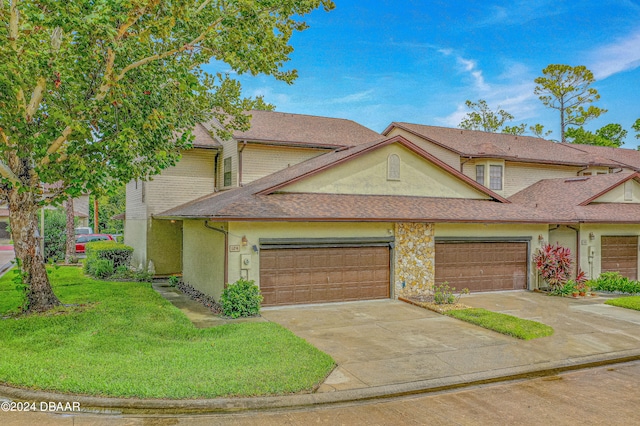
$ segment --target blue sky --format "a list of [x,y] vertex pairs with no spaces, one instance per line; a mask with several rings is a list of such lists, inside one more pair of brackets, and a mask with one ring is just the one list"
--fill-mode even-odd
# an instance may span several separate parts
[[[299,77],[291,87],[268,76],[239,76],[246,96],[262,95],[280,111],[352,119],[380,133],[392,120],[455,127],[466,113],[465,100],[485,99],[493,110],[502,108],[516,117],[511,124],[540,123],[553,132],[549,139],[559,139],[559,112],[544,107],[533,93],[535,79],[548,64],[586,65],[596,76],[595,86],[602,98],[595,104],[610,111],[585,126],[592,131],[609,123],[619,123],[630,132],[625,147],[635,148],[640,141],[631,130],[631,125],[640,115],[640,1],[625,0],[573,1],[556,0],[466,1],[449,0],[431,1],[404,0],[337,1],[335,9],[329,13],[319,10],[304,18],[311,28],[294,36],[292,43],[295,49],[286,68],[298,69]],[[216,67],[215,71],[226,71],[223,64]]]

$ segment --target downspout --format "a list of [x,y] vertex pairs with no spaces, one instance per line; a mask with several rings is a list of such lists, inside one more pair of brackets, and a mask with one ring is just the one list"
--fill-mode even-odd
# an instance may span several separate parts
[[242,181],[242,174],[243,168],[242,153],[244,149],[245,149],[247,145],[247,140],[243,141],[241,146],[239,150],[238,151],[238,171],[239,175],[238,180],[238,186],[242,187],[243,186]]
[[227,287],[228,277],[228,231],[210,226],[208,220],[205,220],[204,225],[207,228],[224,234],[224,282],[223,284],[225,289]]
[[213,170],[214,178],[214,192],[218,192],[218,166],[219,162],[220,150],[217,150],[215,155],[214,158],[214,172]]
[[469,161],[470,161],[474,158],[470,156],[471,157],[468,157],[465,161],[461,162],[460,167],[460,172],[463,173],[463,169],[464,165],[465,164]]

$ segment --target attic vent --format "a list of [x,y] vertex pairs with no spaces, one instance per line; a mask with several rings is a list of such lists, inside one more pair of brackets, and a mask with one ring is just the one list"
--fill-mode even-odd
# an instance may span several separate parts
[[574,178],[569,178],[564,180],[564,182],[572,182],[585,181],[591,179],[588,177],[578,177]]

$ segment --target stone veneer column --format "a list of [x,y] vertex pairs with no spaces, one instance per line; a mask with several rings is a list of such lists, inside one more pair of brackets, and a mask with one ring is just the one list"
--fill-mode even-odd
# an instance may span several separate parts
[[423,295],[432,292],[435,280],[434,269],[435,252],[434,231],[434,223],[396,223],[395,228],[394,279],[395,297],[405,297],[415,295]]

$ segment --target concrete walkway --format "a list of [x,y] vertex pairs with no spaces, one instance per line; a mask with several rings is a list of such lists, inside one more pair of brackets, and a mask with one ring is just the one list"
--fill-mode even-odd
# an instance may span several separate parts
[[[554,336],[525,341],[506,336],[402,302],[389,300],[263,309],[261,321],[266,320],[281,324],[334,358],[338,365],[315,393],[267,397],[225,398],[198,400],[140,400],[125,398],[107,398],[61,395],[0,387],[0,395],[21,400],[78,401],[84,409],[108,410],[112,412],[216,412],[297,407],[365,400],[428,392],[520,378],[553,375],[561,371],[640,359],[640,312],[604,305],[605,297],[570,299],[522,291],[469,295],[461,301],[467,305],[515,315],[522,318],[537,320],[554,327]],[[156,284],[155,288],[180,309],[199,327],[216,326],[230,321],[218,318],[174,288]]]

